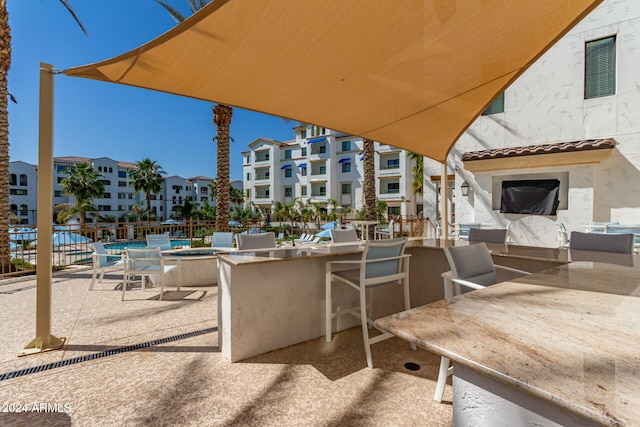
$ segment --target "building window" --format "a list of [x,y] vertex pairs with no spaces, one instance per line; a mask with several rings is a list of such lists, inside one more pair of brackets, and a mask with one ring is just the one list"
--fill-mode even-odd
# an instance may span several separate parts
[[66,178],[64,177],[57,177],[57,183],[60,184],[61,184],[62,180]]
[[482,114],[483,116],[495,114],[504,112],[504,92],[503,92],[496,98]]
[[102,168],[100,165],[98,168],[99,173],[100,172],[102,172]]
[[350,151],[351,149],[351,141],[342,141],[342,151]]
[[20,215],[23,216],[27,216],[28,214],[28,206],[25,204],[24,204],[20,206]]
[[387,186],[387,192],[390,193],[399,193],[399,183],[388,183]]
[[301,156],[303,156],[303,157],[307,155],[307,149],[308,148],[305,147],[301,148]]
[[341,194],[351,194],[351,184],[349,183],[345,183],[341,185]]
[[285,187],[284,190],[285,197],[292,197],[292,187]]
[[109,173],[113,173],[113,168],[111,167],[109,167]]
[[307,135],[307,133],[306,129],[300,131],[300,135],[301,139],[306,139]]
[[67,167],[66,165],[59,165],[56,167],[56,171],[59,173],[64,173],[66,171]]
[[326,145],[323,145],[319,147],[319,154],[323,154],[326,153]]
[[615,36],[610,36],[602,39],[586,42],[585,51],[585,99],[595,98],[605,96],[613,95],[615,91]]
[[307,169],[306,167],[302,167],[300,170],[301,172],[301,176],[306,176],[307,174]]
[[285,149],[285,159],[291,159],[292,157],[292,151],[291,149],[287,149],[286,151]]
[[22,186],[27,186],[28,184],[28,179],[26,174],[21,174],[19,179],[21,187]]
[[17,205],[13,204],[10,205],[10,210],[13,214],[17,215],[18,209]]
[[245,191],[246,197],[247,199],[251,199],[251,189],[246,189]]
[[54,193],[54,197],[63,197],[63,192],[59,190],[55,190]]
[[346,163],[342,163],[342,172],[344,173],[351,172],[351,163],[349,162],[344,162]]
[[247,172],[246,175],[246,180],[249,181],[251,180],[251,173]]
[[307,187],[306,185],[302,185],[300,188],[301,190],[301,194],[302,196],[306,196],[307,194]]
[[118,170],[118,178],[126,178],[127,176],[127,172],[124,170]]
[[28,195],[28,191],[25,189],[10,189],[9,194],[12,195]]
[[122,188],[123,187],[127,188],[127,182],[125,181],[119,181],[118,183],[118,187]]
[[326,188],[327,187],[323,186],[319,188],[320,196],[325,196],[326,194]]
[[292,170],[291,168],[287,168],[286,170],[285,168],[285,177],[292,177]]
[[388,159],[387,162],[387,169],[392,169],[399,168],[399,159]]
[[246,155],[248,156],[245,156],[245,163],[248,164],[250,163],[250,155]]
[[17,185],[17,178],[16,174],[12,174],[14,173],[10,174],[9,185]]

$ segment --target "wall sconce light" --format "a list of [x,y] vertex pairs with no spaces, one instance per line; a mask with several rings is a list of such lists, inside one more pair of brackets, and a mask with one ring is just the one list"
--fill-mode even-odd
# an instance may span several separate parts
[[460,188],[461,188],[462,196],[463,196],[467,197],[469,192],[469,187],[470,187],[467,181],[465,180],[462,184]]

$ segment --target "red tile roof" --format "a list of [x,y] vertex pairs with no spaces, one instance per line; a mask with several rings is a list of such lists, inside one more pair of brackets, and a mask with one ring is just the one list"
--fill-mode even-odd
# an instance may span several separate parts
[[610,137],[605,139],[595,139],[545,144],[514,147],[508,147],[493,149],[469,152],[464,153],[461,159],[463,161],[470,161],[512,157],[546,154],[605,149],[613,149],[616,144],[615,140]]

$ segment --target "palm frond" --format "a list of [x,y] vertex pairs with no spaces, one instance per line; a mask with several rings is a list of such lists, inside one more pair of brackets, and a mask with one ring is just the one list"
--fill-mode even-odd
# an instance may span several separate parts
[[72,16],[83,32],[88,38],[88,33],[87,31],[79,19],[68,0],[59,0],[62,4],[68,11]]
[[170,5],[166,2],[162,0],[155,0],[158,4],[165,8],[169,14],[177,23],[181,23],[185,20],[185,16],[179,11]]

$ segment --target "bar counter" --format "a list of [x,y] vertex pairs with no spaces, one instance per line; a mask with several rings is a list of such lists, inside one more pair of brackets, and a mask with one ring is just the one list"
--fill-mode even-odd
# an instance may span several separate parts
[[[445,356],[454,362],[454,425],[579,425],[640,426],[640,285],[640,264],[634,255],[603,254],[597,252],[577,251],[567,257],[571,262],[519,279],[506,282],[389,316],[376,321],[377,326],[434,353]],[[586,259],[611,262],[576,261]]]

